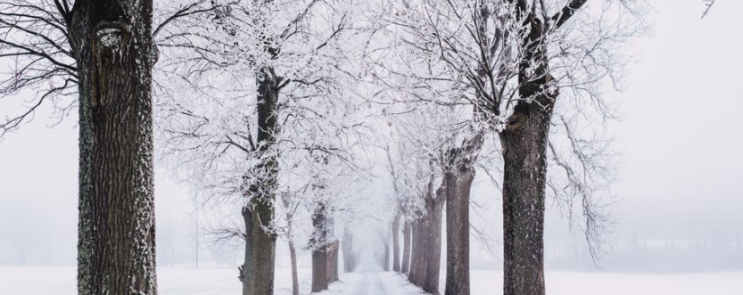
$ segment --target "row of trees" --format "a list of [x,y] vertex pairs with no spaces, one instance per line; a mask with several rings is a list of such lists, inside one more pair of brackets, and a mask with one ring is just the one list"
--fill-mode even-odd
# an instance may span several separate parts
[[[637,31],[629,24],[637,12],[631,1],[604,1],[589,8],[587,0],[359,1],[354,0],[252,1],[209,0],[171,1],[154,5],[152,1],[13,0],[0,3],[0,59],[9,68],[0,81],[0,98],[32,97],[31,108],[0,123],[0,136],[16,130],[42,104],[53,101],[62,116],[77,111],[80,131],[80,204],[78,276],[79,294],[156,294],[153,193],[153,154],[161,152],[165,163],[194,188],[203,204],[228,207],[239,214],[239,227],[219,226],[214,232],[219,236],[245,239],[245,259],[239,274],[244,294],[273,294],[276,239],[288,241],[294,269],[294,293],[298,293],[295,243],[306,240],[313,251],[313,291],[327,289],[327,284],[338,279],[338,249],[344,248],[345,269],[351,270],[357,263],[350,235],[339,244],[335,224],[342,224],[346,233],[358,218],[385,219],[363,209],[369,204],[361,192],[374,186],[374,150],[383,151],[391,174],[393,269],[408,273],[410,280],[432,294],[438,292],[442,218],[446,211],[446,294],[469,294],[469,195],[478,168],[491,176],[503,191],[505,294],[544,294],[543,239],[545,196],[554,197],[585,234],[596,257],[605,217],[598,200],[612,184],[611,149],[599,126],[616,116],[598,89],[618,81],[621,62],[615,50]],[[398,250],[400,226],[404,248]],[[384,123],[371,116],[383,112]]]
[[[621,59],[615,48],[642,29],[634,24],[639,7],[628,1],[596,3],[600,6],[589,7],[585,1],[396,1],[383,7],[388,35],[393,41],[381,48],[373,79],[382,83],[381,96],[392,106],[388,110],[396,146],[388,149],[389,169],[394,178],[399,214],[391,220],[392,236],[397,236],[403,219],[403,241],[412,238],[412,243],[404,242],[401,272],[406,273],[410,281],[427,292],[438,294],[440,262],[442,211],[446,207],[446,294],[469,294],[470,191],[477,171],[484,171],[502,192],[503,224],[504,294],[544,294],[544,217],[546,197],[550,195],[585,235],[592,258],[601,255],[602,235],[610,219],[601,209],[601,198],[608,195],[613,178],[613,152],[601,126],[616,117],[611,102],[606,100],[600,90],[609,84],[617,87],[621,77]],[[393,242],[393,253],[398,253],[399,242]],[[398,264],[398,257],[394,256],[393,266]]]

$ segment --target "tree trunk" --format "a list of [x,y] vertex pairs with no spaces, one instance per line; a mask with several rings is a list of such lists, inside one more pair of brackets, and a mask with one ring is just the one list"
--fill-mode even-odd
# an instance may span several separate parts
[[439,282],[441,258],[441,245],[442,217],[444,205],[446,200],[446,195],[443,187],[437,191],[435,199],[428,199],[427,204],[428,214],[426,218],[429,224],[427,245],[426,254],[426,277],[422,289],[426,292],[433,294],[439,294]]
[[[275,258],[275,234],[265,231],[264,227],[273,221],[276,179],[278,171],[276,156],[270,156],[264,158],[257,168],[257,175],[251,175],[247,177],[257,177],[246,192],[249,202],[242,210],[246,228],[246,247],[244,263],[240,270],[240,278],[243,284],[243,295],[272,295],[274,284]],[[275,143],[275,137],[278,130],[277,119],[277,106],[279,93],[278,80],[271,75],[272,69],[268,68],[261,70],[257,79],[258,89],[257,101],[258,123],[258,132],[257,139],[260,153],[270,152],[270,150]]]
[[299,295],[299,286],[297,268],[297,264],[296,249],[293,240],[290,238],[288,243],[289,245],[291,263],[292,273],[292,294],[295,295]]
[[344,268],[345,272],[352,272],[355,267],[353,248],[352,241],[352,236],[347,229],[344,231],[344,235],[342,244],[342,248],[344,260]]
[[391,252],[390,247],[392,246],[386,243],[385,246],[385,255],[384,253],[385,261],[385,265],[384,270],[387,271],[391,271],[391,261],[390,263],[391,256]]
[[409,221],[405,220],[403,228],[403,245],[402,266],[401,273],[407,274],[409,270],[410,261],[411,243],[411,225]]
[[415,285],[423,288],[426,280],[428,268],[427,266],[429,262],[428,260],[429,256],[428,254],[431,249],[430,246],[430,231],[429,212],[427,215],[419,219],[419,229],[416,237],[420,240],[417,244],[415,274],[411,282]]
[[534,104],[525,106],[532,109],[530,117],[521,130],[517,132],[507,131],[508,148],[505,154],[504,181],[503,189],[504,263],[504,295],[541,295],[545,294],[543,263],[543,240],[546,163],[546,148],[547,134],[549,129],[550,115],[543,111],[540,106]]
[[453,171],[447,171],[444,176],[446,184],[446,191],[447,243],[447,265],[445,295],[470,295],[469,258],[469,203],[471,186],[475,176],[475,169],[466,164],[462,164]]
[[[273,294],[273,285],[275,258],[275,238],[272,234],[267,232],[262,228],[261,224],[265,224],[267,220],[272,220],[273,216],[273,207],[265,202],[259,201],[253,201],[250,205],[243,210],[243,214],[246,227],[246,244],[245,261],[241,271],[241,280],[243,284],[243,295],[249,295],[257,294],[266,295]],[[250,211],[248,207],[254,207]]]
[[[287,221],[286,231],[290,255],[292,278],[292,295],[299,295],[299,289],[296,250],[294,239],[293,218],[297,210],[287,210],[285,213],[285,217]],[[283,203],[284,208],[291,208],[291,203],[288,195],[284,195],[281,199]]]
[[[543,230],[544,224],[546,171],[547,167],[546,156],[550,123],[557,91],[549,89],[551,79],[547,64],[546,49],[543,43],[543,26],[535,16],[529,15],[527,23],[532,26],[522,45],[527,48],[520,65],[519,82],[519,94],[522,99],[515,106],[513,115],[508,119],[508,125],[502,136],[505,142],[504,161],[503,203],[504,249],[504,295],[545,295],[543,248]],[[525,98],[531,98],[533,102],[527,103]]]
[[396,272],[400,272],[400,263],[399,234],[399,223],[401,218],[401,214],[399,212],[394,219],[392,225],[392,241],[393,253],[392,270]]
[[412,283],[416,274],[416,267],[418,263],[418,257],[417,255],[419,251],[418,246],[420,239],[419,235],[420,220],[411,221],[411,247],[410,262],[408,276],[408,280]]
[[327,267],[327,273],[328,283],[332,283],[339,280],[338,267],[338,260],[339,244],[338,240],[333,242],[326,245],[327,253],[327,258],[328,260],[326,265]]
[[152,69],[156,60],[156,46],[152,38],[152,18],[153,2],[149,0],[75,1],[68,37],[78,67],[80,146],[79,171],[78,277],[78,294],[85,295],[110,294],[157,294],[155,267],[155,227],[153,182],[152,101],[151,89]]
[[326,246],[322,246],[314,250],[312,254],[312,285],[311,292],[319,292],[328,289],[327,264],[327,255]]
[[425,253],[426,249],[427,241],[426,242],[427,225],[425,217],[417,220],[414,233],[414,242],[415,246],[413,254],[413,262],[411,265],[411,273],[410,280],[414,285],[422,287],[425,279],[426,263],[425,259],[426,257]]
[[312,258],[312,292],[319,292],[328,289],[328,247],[327,242],[328,236],[327,225],[328,227],[327,217],[325,211],[325,204],[319,203],[316,208],[312,218],[314,230],[314,234],[310,244],[313,249]]

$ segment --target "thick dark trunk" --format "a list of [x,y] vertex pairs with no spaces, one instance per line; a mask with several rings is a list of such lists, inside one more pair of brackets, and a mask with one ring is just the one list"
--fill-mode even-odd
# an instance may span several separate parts
[[546,153],[547,135],[549,131],[550,114],[534,103],[523,107],[531,109],[529,118],[519,130],[510,130],[506,132],[508,147],[504,156],[505,160],[503,189],[504,263],[504,295],[545,295],[543,248],[543,239],[546,166]]
[[403,247],[402,264],[401,273],[407,274],[409,270],[410,261],[411,243],[411,225],[409,221],[405,220],[403,228]]
[[312,292],[317,292],[328,289],[328,283],[338,280],[337,262],[338,241],[331,241],[333,230],[333,217],[327,211],[326,203],[319,203],[316,208],[312,216],[312,225],[315,231],[312,239],[310,243],[313,249],[312,254]]
[[469,258],[469,203],[471,186],[475,176],[475,169],[466,164],[462,164],[453,171],[447,171],[444,176],[446,185],[447,249],[447,265],[445,295],[470,295]]
[[297,268],[297,264],[296,249],[293,240],[290,239],[288,243],[289,245],[291,263],[292,273],[292,294],[295,295],[299,295],[299,286]]
[[322,246],[314,250],[312,254],[312,285],[311,292],[319,292],[328,289],[327,264],[327,255],[326,246]]
[[426,274],[422,289],[426,292],[433,294],[439,294],[439,282],[441,258],[441,247],[442,217],[444,205],[446,200],[445,192],[443,187],[436,192],[436,198],[427,200],[427,207],[428,213],[425,217],[429,225],[428,232],[426,255]]
[[[244,263],[240,270],[240,276],[243,286],[243,295],[272,295],[274,284],[275,260],[275,234],[265,231],[264,227],[272,221],[274,216],[274,207],[276,178],[278,173],[277,160],[273,155],[264,158],[257,168],[257,175],[249,175],[256,178],[246,193],[251,200],[242,210],[246,228],[246,246]],[[258,90],[257,101],[258,125],[258,134],[257,139],[260,153],[268,152],[275,143],[275,137],[278,130],[277,120],[278,82],[271,74],[272,69],[262,69],[257,79]]]
[[[550,79],[546,56],[546,49],[543,43],[543,26],[537,18],[530,14],[527,23],[532,27],[522,44],[527,48],[520,65],[519,84],[519,94],[522,99],[515,106],[513,115],[509,118],[506,130],[501,134],[504,144],[503,220],[504,232],[504,295],[545,295],[543,247],[546,173],[547,166],[546,153],[550,123],[554,104],[557,94],[556,89],[549,89]],[[524,102],[528,98],[532,99],[532,103]]]
[[85,295],[110,294],[157,294],[155,267],[155,227],[153,182],[152,101],[151,89],[152,69],[156,59],[156,47],[152,39],[152,0],[102,0],[98,1],[76,1],[69,31],[69,39],[77,63],[79,79],[79,124],[80,128],[78,258],[78,294]]
[[243,214],[246,227],[246,244],[245,261],[241,271],[241,280],[243,284],[243,294],[246,295],[268,295],[273,294],[273,285],[275,258],[275,237],[266,231],[260,226],[273,218],[273,207],[267,203],[254,199],[249,206],[253,210],[243,209]]
[[393,251],[392,260],[393,258],[392,265],[392,270],[396,272],[400,272],[400,264],[399,233],[399,225],[401,217],[401,214],[398,213],[394,219],[392,225],[392,248],[393,246],[392,253]]

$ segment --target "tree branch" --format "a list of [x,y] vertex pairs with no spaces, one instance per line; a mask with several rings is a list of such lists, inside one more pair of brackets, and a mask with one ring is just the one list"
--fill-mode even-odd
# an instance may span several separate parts
[[573,16],[577,10],[579,10],[588,0],[571,0],[566,6],[561,9],[561,11],[554,15],[551,20],[554,24],[555,29],[559,28]]
[[713,5],[714,5],[715,1],[716,0],[705,0],[707,6],[702,16],[703,19],[708,13]]

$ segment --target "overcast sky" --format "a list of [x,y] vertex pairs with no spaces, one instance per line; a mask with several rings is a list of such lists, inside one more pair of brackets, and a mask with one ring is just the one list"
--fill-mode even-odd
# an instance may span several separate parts
[[[617,139],[617,149],[622,152],[622,165],[615,191],[623,200],[616,210],[620,218],[631,218],[641,204],[664,205],[666,210],[683,212],[687,214],[705,214],[741,209],[743,193],[743,136],[741,118],[743,102],[739,89],[743,84],[743,57],[739,15],[743,10],[743,1],[720,0],[705,19],[700,19],[704,7],[700,0],[652,0],[656,10],[650,14],[649,20],[653,27],[652,35],[638,40],[629,47],[635,61],[629,68],[626,92],[622,93],[624,120],[611,128]],[[54,122],[40,112],[34,121],[0,143],[0,263],[22,247],[7,247],[11,244],[45,247],[52,264],[74,263],[77,219],[77,132],[74,117],[51,129],[46,126]],[[177,226],[187,220],[190,208],[188,190],[171,183],[163,169],[157,168],[156,199],[158,226]],[[0,117],[9,108],[6,102],[0,105]],[[23,237],[24,241],[10,241],[8,237]],[[42,241],[53,241],[53,245],[45,245]]]

